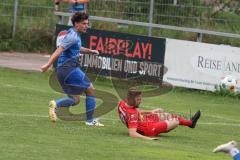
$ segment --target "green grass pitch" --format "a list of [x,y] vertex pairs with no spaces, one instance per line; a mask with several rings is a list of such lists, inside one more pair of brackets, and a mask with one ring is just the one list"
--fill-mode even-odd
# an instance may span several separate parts
[[[194,112],[200,108],[202,112],[202,116],[199,123],[195,129],[191,129],[181,126],[169,133],[160,135],[160,141],[146,141],[139,139],[135,139],[128,137],[127,130],[119,120],[116,109],[101,117],[101,121],[106,125],[102,128],[88,127],[82,122],[58,121],[52,124],[47,117],[49,100],[63,97],[63,95],[52,90],[48,84],[48,73],[44,74],[26,71],[19,71],[10,69],[0,68],[0,159],[17,160],[108,160],[137,160],[141,159],[152,160],[227,160],[231,159],[230,155],[220,154],[212,154],[212,149],[218,145],[234,139],[240,143],[240,117],[240,100],[229,97],[214,96],[214,94],[183,89],[175,89],[168,93],[157,97],[144,98],[142,106],[146,109],[160,106],[169,111],[184,113]],[[115,93],[113,88],[108,81],[99,80],[94,83],[95,88],[109,92]],[[75,113],[83,112],[85,109],[83,97],[81,103],[70,110]],[[98,99],[97,101],[98,105],[102,100]]]

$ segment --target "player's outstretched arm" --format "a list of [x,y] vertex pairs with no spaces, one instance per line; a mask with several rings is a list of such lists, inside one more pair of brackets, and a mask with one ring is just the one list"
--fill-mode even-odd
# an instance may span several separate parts
[[163,113],[164,111],[164,109],[160,108],[156,108],[158,109],[154,109],[153,108],[152,113]]
[[148,110],[138,109],[139,112],[144,115],[145,114],[151,114],[152,112],[152,110]]
[[146,140],[159,140],[159,138],[154,138],[145,136],[138,133],[136,128],[130,128],[128,129],[129,135],[130,137],[135,138],[140,138]]
[[62,47],[58,47],[60,48],[57,48],[51,56],[48,62],[42,66],[40,70],[42,71],[40,72],[44,72],[47,71],[50,66],[56,61],[59,56],[64,50],[64,48]]
[[153,114],[158,113],[162,113],[165,111],[161,108],[156,108],[158,109],[148,110],[138,109],[141,114]]
[[99,52],[98,50],[93,50],[88,48],[82,47],[81,47],[80,51],[84,53],[97,54],[98,56]]

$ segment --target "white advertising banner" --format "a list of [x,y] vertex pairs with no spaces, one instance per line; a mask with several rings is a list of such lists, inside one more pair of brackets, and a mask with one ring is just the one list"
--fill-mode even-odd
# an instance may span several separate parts
[[179,86],[189,88],[208,90],[213,91],[215,85],[219,83],[223,77],[227,75],[231,75],[240,80],[240,48],[223,45],[218,45],[187,41],[170,39],[166,39],[166,43],[165,60],[164,64],[168,69],[167,73],[164,76],[164,81],[168,82],[175,86]]

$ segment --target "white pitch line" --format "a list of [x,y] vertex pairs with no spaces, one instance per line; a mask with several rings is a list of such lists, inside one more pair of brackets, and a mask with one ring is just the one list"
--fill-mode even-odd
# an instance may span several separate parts
[[49,117],[45,115],[41,115],[27,114],[22,114],[8,113],[0,113],[0,116],[7,116],[20,117],[31,117],[42,118],[46,118]]
[[0,86],[3,86],[11,88],[18,88],[28,90],[37,91],[38,92],[49,93],[49,91],[36,89],[36,88],[25,87],[21,86],[17,86],[10,84],[0,84]]
[[[43,115],[29,114],[21,114],[5,113],[0,113],[0,116],[5,116],[20,117],[28,117],[43,118],[48,118],[48,116],[47,115]],[[229,126],[240,127],[240,124],[232,123],[224,123],[208,122],[201,122],[197,124],[202,125],[214,125]],[[119,119],[109,118],[101,118],[99,119],[110,121],[120,121]]]
[[211,115],[207,115],[207,117],[210,117],[220,119],[231,121],[235,122],[240,123],[240,121],[232,119],[231,119],[224,117]]
[[203,123],[199,123],[197,124],[204,125],[215,125],[228,126],[240,127],[240,124],[232,123],[219,123],[205,122],[207,123],[201,122]]
[[[49,91],[44,90],[40,90],[35,88],[28,87],[18,86],[10,84],[0,84],[0,86],[2,86],[12,88],[18,88],[22,89],[35,91],[45,93],[49,93],[53,92],[58,94],[62,94],[60,95],[65,94],[57,91],[56,91],[49,86],[51,90]],[[101,90],[99,91],[105,91],[103,90],[99,89]]]

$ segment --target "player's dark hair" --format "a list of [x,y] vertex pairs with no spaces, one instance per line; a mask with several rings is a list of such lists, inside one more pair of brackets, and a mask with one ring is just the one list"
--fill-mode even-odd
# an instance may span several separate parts
[[134,106],[135,106],[136,102],[135,101],[135,97],[141,95],[142,94],[142,90],[141,92],[138,88],[135,87],[133,87],[128,90],[127,99],[129,105]]
[[83,12],[77,12],[72,16],[71,20],[74,27],[75,26],[75,22],[80,22],[86,20],[88,20],[89,16],[87,13]]
[[138,88],[135,87],[133,87],[128,90],[128,95],[126,96],[130,97],[134,97],[135,98],[137,96],[142,94],[142,90],[141,92]]

